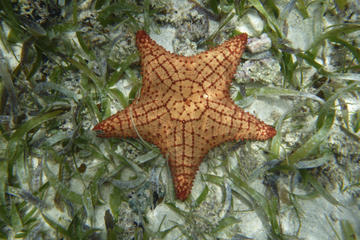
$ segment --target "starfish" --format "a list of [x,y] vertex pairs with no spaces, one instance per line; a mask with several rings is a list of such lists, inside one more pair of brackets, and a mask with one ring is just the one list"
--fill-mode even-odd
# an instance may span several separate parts
[[166,50],[149,37],[145,31],[140,30],[136,34],[136,44],[140,52],[143,82],[140,97],[134,100],[129,106],[96,125],[93,130],[97,132],[97,137],[116,137],[121,138],[134,137],[140,137],[156,145],[167,159],[172,175],[176,196],[180,200],[184,201],[190,194],[195,176],[203,159],[210,149],[226,141],[241,140],[266,140],[276,135],[276,130],[240,108],[233,101],[230,97],[229,90],[232,79],[247,42],[247,34],[241,34],[212,49],[193,56],[187,57],[171,53]]

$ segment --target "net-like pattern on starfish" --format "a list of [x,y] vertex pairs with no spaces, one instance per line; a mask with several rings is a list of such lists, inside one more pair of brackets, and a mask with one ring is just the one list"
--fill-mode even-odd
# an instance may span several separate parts
[[139,135],[144,139],[158,146],[163,154],[168,160],[172,175],[177,198],[184,201],[191,192],[193,182],[197,171],[204,157],[210,149],[226,141],[243,139],[264,140],[271,138],[276,134],[275,129],[259,120],[254,116],[245,112],[232,101],[229,94],[229,88],[247,41],[247,34],[241,34],[227,41],[215,48],[197,55],[186,57],[170,53],[156,43],[143,30],[136,33],[136,43],[140,52],[142,69],[143,84],[140,96],[130,106],[98,124],[94,128],[100,137],[135,137]]

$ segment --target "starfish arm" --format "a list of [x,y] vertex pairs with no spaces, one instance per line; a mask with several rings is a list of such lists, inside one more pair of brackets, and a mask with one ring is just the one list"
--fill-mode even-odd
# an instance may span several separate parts
[[102,137],[106,138],[113,137],[120,137],[118,138],[127,137],[136,137],[136,133],[133,129],[131,121],[129,107],[128,107],[121,111],[120,111],[106,119],[97,124],[93,129],[96,133],[98,137]]
[[139,30],[136,34],[136,44],[140,52],[140,55],[143,57],[150,55],[156,56],[143,61],[150,61],[155,58],[161,55],[169,53],[169,52],[159,45],[153,40],[150,37],[144,30]]
[[160,105],[155,101],[150,101],[143,103],[139,103],[135,100],[130,106],[106,119],[95,126],[93,130],[97,132],[99,137],[136,137],[139,135],[146,140],[152,140],[153,136],[150,134],[154,131],[154,126],[158,126],[161,118],[167,113],[166,109]]
[[145,103],[140,104],[136,105],[136,108],[133,108],[131,112],[134,123],[133,128],[135,128],[138,136],[149,142],[153,143],[159,147],[163,144],[164,136],[164,132],[166,128],[169,117],[169,113],[165,107],[159,104],[159,102],[153,100]]
[[266,140],[276,135],[276,131],[273,127],[266,124],[258,119],[252,115],[244,111],[233,103],[226,103],[213,101],[209,101],[209,107],[207,113],[207,119],[204,123],[203,129],[209,129],[208,134],[208,138],[212,138],[214,142],[218,144],[225,141],[234,140],[243,140],[247,139],[254,140]]
[[[162,98],[161,93],[166,93],[171,86],[172,81],[172,77],[175,72],[175,66],[171,64],[171,59],[174,59],[176,55],[169,52],[159,45],[153,40],[149,36],[145,31],[141,30],[136,33],[136,43],[140,53],[141,59],[141,70],[143,78],[143,84],[141,92],[142,97]],[[153,88],[153,86],[157,86],[157,88]]]
[[177,198],[183,201],[187,198],[191,191],[194,180],[202,160],[209,149],[207,149],[205,139],[201,137],[201,133],[193,126],[193,122],[188,122],[175,124],[171,129],[170,127],[166,139],[166,148],[161,150],[166,153],[165,156],[167,157],[170,169],[172,174],[174,186]]
[[199,58],[202,60],[197,62],[197,68],[195,69],[197,76],[197,80],[202,81],[202,85],[206,92],[209,97],[213,97],[222,98],[222,96],[229,97],[229,89],[233,76],[240,61],[240,58],[245,49],[245,47],[247,40],[247,34],[241,34],[225,42],[219,46],[194,57]]

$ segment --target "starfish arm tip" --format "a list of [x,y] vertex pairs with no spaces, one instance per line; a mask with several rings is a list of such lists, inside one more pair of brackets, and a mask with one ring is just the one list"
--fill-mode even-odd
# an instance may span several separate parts
[[258,131],[258,140],[267,140],[273,138],[277,133],[277,132],[274,127],[273,127],[269,125],[266,125]]
[[274,127],[269,126],[271,127],[268,129],[268,134],[269,138],[275,137],[274,136],[278,133],[277,132]]
[[180,201],[185,201],[187,199],[191,192],[192,188],[192,181],[190,185],[185,187],[177,186],[176,187],[176,195],[177,199],[182,200]]
[[[184,201],[187,199],[191,192],[196,173],[197,173],[198,167],[197,165],[195,168],[190,168],[188,173],[183,173],[179,175],[175,175],[174,173],[173,180],[175,188],[176,196],[179,200]],[[180,168],[180,172],[182,169],[183,171],[185,170]],[[187,172],[186,169],[185,172]]]
[[239,38],[244,45],[246,44],[248,39],[248,35],[246,33],[242,33],[238,35],[237,34],[236,38]]
[[117,137],[121,138],[124,137],[135,137],[136,133],[131,122],[129,114],[129,108],[127,108],[115,114],[100,122],[96,125],[94,127],[92,130],[95,131],[98,137],[108,138],[113,137]]
[[136,37],[136,44],[139,50],[141,51],[141,49],[145,47],[150,43],[150,45],[153,44],[155,44],[149,36],[144,30],[139,30],[138,32],[137,30]]
[[182,193],[177,193],[176,195],[177,199],[182,200],[180,201],[185,201],[190,193],[191,192],[184,192]]
[[105,125],[101,122],[99,123],[93,127],[92,131],[94,131],[95,132],[97,137],[108,137],[109,134],[108,134],[103,125]]
[[143,30],[138,30],[136,33],[136,38],[138,39],[142,38],[146,36],[148,36],[146,32]]

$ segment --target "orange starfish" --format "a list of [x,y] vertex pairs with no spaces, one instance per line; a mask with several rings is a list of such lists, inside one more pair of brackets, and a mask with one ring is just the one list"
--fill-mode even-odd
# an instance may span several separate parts
[[190,193],[195,176],[201,162],[210,149],[226,141],[243,139],[264,140],[271,138],[277,131],[235,105],[229,94],[229,88],[247,41],[247,34],[241,34],[227,41],[215,48],[193,56],[187,57],[170,53],[160,46],[147,35],[145,31],[138,31],[136,35],[136,43],[141,55],[141,60],[143,83],[140,97],[126,108],[96,125],[93,130],[97,131],[98,137],[140,137],[158,146],[162,153],[168,160],[172,175],[177,198],[184,201]]

